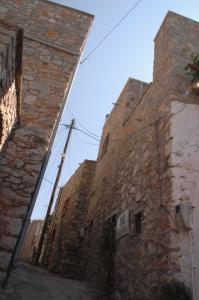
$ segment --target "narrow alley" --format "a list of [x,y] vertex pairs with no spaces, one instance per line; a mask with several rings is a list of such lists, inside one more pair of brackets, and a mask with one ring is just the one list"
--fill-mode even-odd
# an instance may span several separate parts
[[154,1],[134,0],[130,1],[52,0],[0,0],[0,300],[199,300],[199,48],[199,0],[181,1]]
[[9,279],[6,290],[0,290],[0,299],[3,300],[52,300],[92,300],[94,295],[87,285],[85,283],[73,280],[62,278],[53,274],[48,273],[46,270],[37,267],[24,264],[20,263],[13,271]]

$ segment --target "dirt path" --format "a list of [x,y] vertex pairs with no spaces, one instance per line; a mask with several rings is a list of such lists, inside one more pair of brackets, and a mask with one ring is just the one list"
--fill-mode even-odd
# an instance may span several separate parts
[[19,264],[15,270],[12,273],[7,286],[6,290],[0,290],[0,299],[3,300],[67,300],[93,300],[93,295],[91,291],[85,283],[73,280],[67,279],[62,278],[53,274],[49,274],[46,270],[40,268],[27,265],[23,264]]

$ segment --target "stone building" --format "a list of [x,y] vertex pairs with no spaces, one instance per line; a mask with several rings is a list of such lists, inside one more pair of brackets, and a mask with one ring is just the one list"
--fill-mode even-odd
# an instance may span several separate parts
[[[38,190],[41,181],[39,175],[44,172],[46,164],[46,155],[52,135],[61,115],[74,74],[93,19],[92,15],[45,0],[0,0],[0,29],[1,73],[0,128],[1,147],[0,158],[0,281],[4,278],[11,259],[18,249],[19,239],[22,235],[24,226],[32,209]],[[23,47],[22,58],[23,82],[22,99],[20,99],[21,89],[20,90],[21,74],[20,64],[22,32],[23,28]],[[7,22],[12,24],[8,26],[2,25]],[[18,32],[13,26],[20,28]]]
[[82,249],[82,245],[84,230],[84,225],[88,204],[88,198],[91,187],[93,177],[96,163],[95,161],[85,160],[63,188],[58,198],[56,206],[52,217],[50,229],[50,237],[48,237],[48,241],[47,248],[44,252],[46,257],[43,257],[44,262],[46,260],[48,265],[48,269],[52,272],[61,274],[70,278],[82,279],[84,274],[84,269],[83,260],[81,259]]
[[185,71],[185,66],[191,62],[191,54],[199,52],[199,23],[169,11],[155,38],[155,47],[153,81],[150,85],[134,79],[129,79],[104,126],[90,197],[85,227],[90,229],[85,232],[85,241],[91,242],[85,244],[84,253],[87,279],[95,284],[111,299],[128,299],[145,300],[154,299],[154,290],[172,279],[184,282],[192,291],[195,299],[199,299],[199,232],[198,228],[199,202],[199,96],[191,92],[191,81]]
[[19,259],[25,262],[30,263],[34,263],[36,253],[38,246],[41,233],[43,226],[43,220],[33,220],[29,225],[25,235],[24,241],[20,252]]

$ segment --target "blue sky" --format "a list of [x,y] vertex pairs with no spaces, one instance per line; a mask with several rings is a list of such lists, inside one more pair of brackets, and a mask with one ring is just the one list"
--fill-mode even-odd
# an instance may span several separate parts
[[[83,125],[97,135],[101,135],[103,125],[105,120],[105,116],[112,108],[112,103],[116,101],[129,76],[135,78],[148,82],[152,81],[153,61],[154,45],[153,40],[168,10],[170,10],[196,20],[199,21],[199,0],[143,0],[128,17],[84,64],[80,65],[78,70],[63,118],[62,122],[68,124],[74,115]],[[95,19],[85,47],[83,57],[85,57],[96,45],[101,39],[121,18],[136,2],[131,0],[58,0],[53,2],[55,2],[91,13],[95,15]],[[60,186],[64,185],[79,165],[84,159],[96,159],[98,148],[98,142],[74,130],[66,159],[62,176],[60,182]],[[67,131],[63,126],[60,126],[50,162],[33,212],[32,219],[44,218],[45,214],[50,197],[57,170]],[[76,126],[82,129],[80,125],[76,123]]]

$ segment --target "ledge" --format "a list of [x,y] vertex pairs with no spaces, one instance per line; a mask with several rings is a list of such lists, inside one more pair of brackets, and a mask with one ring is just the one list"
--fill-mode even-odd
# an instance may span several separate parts
[[158,31],[154,39],[154,41],[155,43],[157,39],[165,24],[168,18],[169,19],[171,17],[177,17],[177,18],[182,20],[183,22],[183,20],[187,22],[194,23],[199,25],[199,22],[196,21],[192,19],[181,15],[172,11],[168,11]]
[[75,12],[80,14],[85,15],[92,18],[93,19],[94,19],[94,15],[80,10],[70,7],[64,5],[53,1],[47,0],[42,0],[42,1],[52,5],[61,7]]

